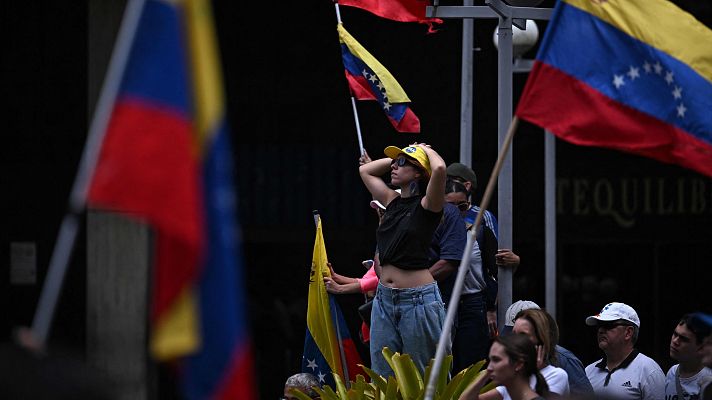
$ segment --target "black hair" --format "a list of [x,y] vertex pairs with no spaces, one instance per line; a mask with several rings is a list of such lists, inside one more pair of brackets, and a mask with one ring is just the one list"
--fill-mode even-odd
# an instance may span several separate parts
[[469,194],[464,184],[456,180],[452,179],[449,176],[446,181],[445,192],[445,194],[454,193],[463,193],[467,196]]
[[701,344],[707,336],[709,336],[712,332],[712,328],[699,319],[695,314],[687,314],[682,317],[678,323],[678,326],[685,325],[694,335],[698,344]]
[[497,336],[493,342],[501,344],[510,360],[510,364],[522,361],[525,374],[527,376],[535,375],[536,381],[535,392],[541,396],[546,397],[549,393],[549,388],[546,381],[537,367],[537,354],[536,347],[526,335],[522,334],[509,334],[511,335]]

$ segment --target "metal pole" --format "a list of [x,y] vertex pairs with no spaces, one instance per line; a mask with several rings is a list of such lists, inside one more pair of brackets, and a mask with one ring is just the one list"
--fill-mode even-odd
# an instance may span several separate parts
[[[352,106],[352,110],[354,117],[356,130],[359,147],[359,152],[362,157],[365,153],[365,150],[363,142],[359,119],[355,99],[352,94],[351,99]],[[340,13],[340,9],[338,3],[339,2],[335,2],[335,9],[337,21],[338,25],[342,23]]]
[[[462,55],[461,78],[461,110],[460,133],[460,147],[459,162],[468,166],[472,167],[473,111],[473,77],[474,19],[468,18],[462,19]],[[474,4],[474,0],[463,0],[463,6],[471,6]]]
[[556,236],[556,156],[555,137],[550,131],[545,131],[545,267],[546,296],[545,301],[547,311],[552,317],[556,318],[557,310],[557,282],[556,278],[557,274],[557,268],[556,251],[557,247]]
[[96,166],[101,147],[128,59],[143,8],[145,0],[130,0],[126,8],[113,53],[111,57],[107,73],[88,134],[85,146],[69,200],[68,210],[63,219],[35,314],[32,326],[33,338],[39,346],[44,346],[48,335],[63,282],[79,228],[79,216],[85,207],[88,188]]
[[474,226],[468,233],[468,238],[457,274],[449,304],[447,307],[446,319],[443,325],[443,329],[439,339],[435,357],[427,385],[424,400],[432,400],[436,389],[436,381],[439,374],[446,351],[447,346],[451,340],[451,332],[458,306],[466,273],[468,271],[471,254],[471,249],[476,239],[476,234],[482,222],[483,216],[489,205],[498,176],[506,160],[513,137],[518,125],[518,118],[514,117],[509,127],[501,148],[496,162],[491,174],[480,205],[480,209],[475,219]]
[[[512,24],[511,17],[500,15],[498,29],[498,140],[500,148],[504,143],[512,119],[512,82],[513,78]],[[498,205],[499,227],[498,243],[500,248],[512,248],[513,207],[512,196],[512,169],[513,157],[509,157],[504,161],[498,184]],[[500,267],[498,271],[498,327],[501,332],[503,328],[506,311],[512,302],[512,269]]]

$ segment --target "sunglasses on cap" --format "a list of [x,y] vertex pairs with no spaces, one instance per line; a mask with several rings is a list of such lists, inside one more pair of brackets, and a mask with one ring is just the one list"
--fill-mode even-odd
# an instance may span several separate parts
[[470,203],[466,201],[465,201],[457,203],[451,202],[449,203],[452,204],[456,206],[460,211],[467,211],[470,207]]

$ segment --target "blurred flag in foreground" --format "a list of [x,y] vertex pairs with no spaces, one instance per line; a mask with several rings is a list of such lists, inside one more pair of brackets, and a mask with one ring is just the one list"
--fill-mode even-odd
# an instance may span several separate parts
[[370,12],[380,17],[402,22],[417,22],[429,24],[429,32],[433,32],[433,23],[441,24],[442,20],[434,18],[426,18],[426,7],[430,5],[430,1],[426,0],[338,0],[339,5],[356,7]]
[[[340,309],[332,295],[328,294],[323,280],[323,276],[330,276],[320,218],[317,225],[310,278],[308,298],[307,325],[302,363],[302,371],[314,374],[322,384],[327,384],[335,388],[332,372],[338,374],[344,382],[350,380],[355,381],[356,375],[362,371],[358,365],[361,361]],[[348,371],[348,375],[345,380],[344,363]]]
[[574,144],[607,147],[637,154],[686,167],[712,177],[712,58],[712,31],[667,0],[566,0],[558,2],[516,111],[517,116],[548,129],[559,137]]
[[182,390],[188,399],[255,398],[251,343],[246,324],[241,252],[239,242],[232,174],[232,162],[219,63],[211,11],[208,0],[167,1],[148,0],[145,4],[89,192],[89,205],[129,214],[149,224],[155,232],[155,244],[151,307],[151,353],[158,360],[179,360]]
[[397,131],[402,132],[416,133],[420,132],[420,121],[408,106],[410,100],[400,85],[385,67],[377,60],[346,31],[342,24],[338,24],[337,29],[341,45],[342,57],[345,69],[345,73],[352,95],[359,100],[376,100],[384,111],[391,123]]

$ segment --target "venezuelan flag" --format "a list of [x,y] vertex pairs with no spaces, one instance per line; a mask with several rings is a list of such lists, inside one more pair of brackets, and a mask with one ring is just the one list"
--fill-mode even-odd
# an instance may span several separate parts
[[440,24],[444,21],[434,18],[426,18],[426,7],[430,5],[430,1],[424,0],[391,0],[387,1],[375,0],[339,0],[338,4],[340,5],[356,7],[370,12],[380,17],[402,22],[417,22],[429,24],[429,33],[434,32],[432,24]]
[[608,147],[649,157],[665,162],[678,164],[712,177],[712,52],[712,31],[687,13],[666,0],[564,0],[557,4],[515,115],[548,129],[559,137],[575,144]]
[[[308,298],[307,325],[302,363],[302,371],[314,374],[322,384],[326,384],[334,388],[335,384],[332,373],[340,376],[344,382],[350,380],[355,381],[357,374],[361,372],[358,366],[361,361],[340,309],[333,296],[327,293],[323,279],[324,276],[330,276],[322,230],[321,219],[318,220],[310,278]],[[345,364],[348,376],[343,372]]]
[[232,183],[232,163],[217,49],[211,11],[207,0],[162,1],[146,0],[89,193],[89,204],[130,214],[148,223],[156,232],[155,259],[151,311],[151,352],[157,360],[181,360],[181,382],[185,396],[190,399],[255,398],[250,337],[246,326],[245,303],[242,286],[242,264],[236,220],[235,192]]
[[397,131],[402,132],[416,133],[420,132],[420,121],[407,104],[410,100],[400,85],[385,67],[377,60],[346,31],[342,24],[338,24],[337,29],[341,45],[342,55],[347,80],[353,96],[359,100],[376,100],[384,111],[391,123]]

